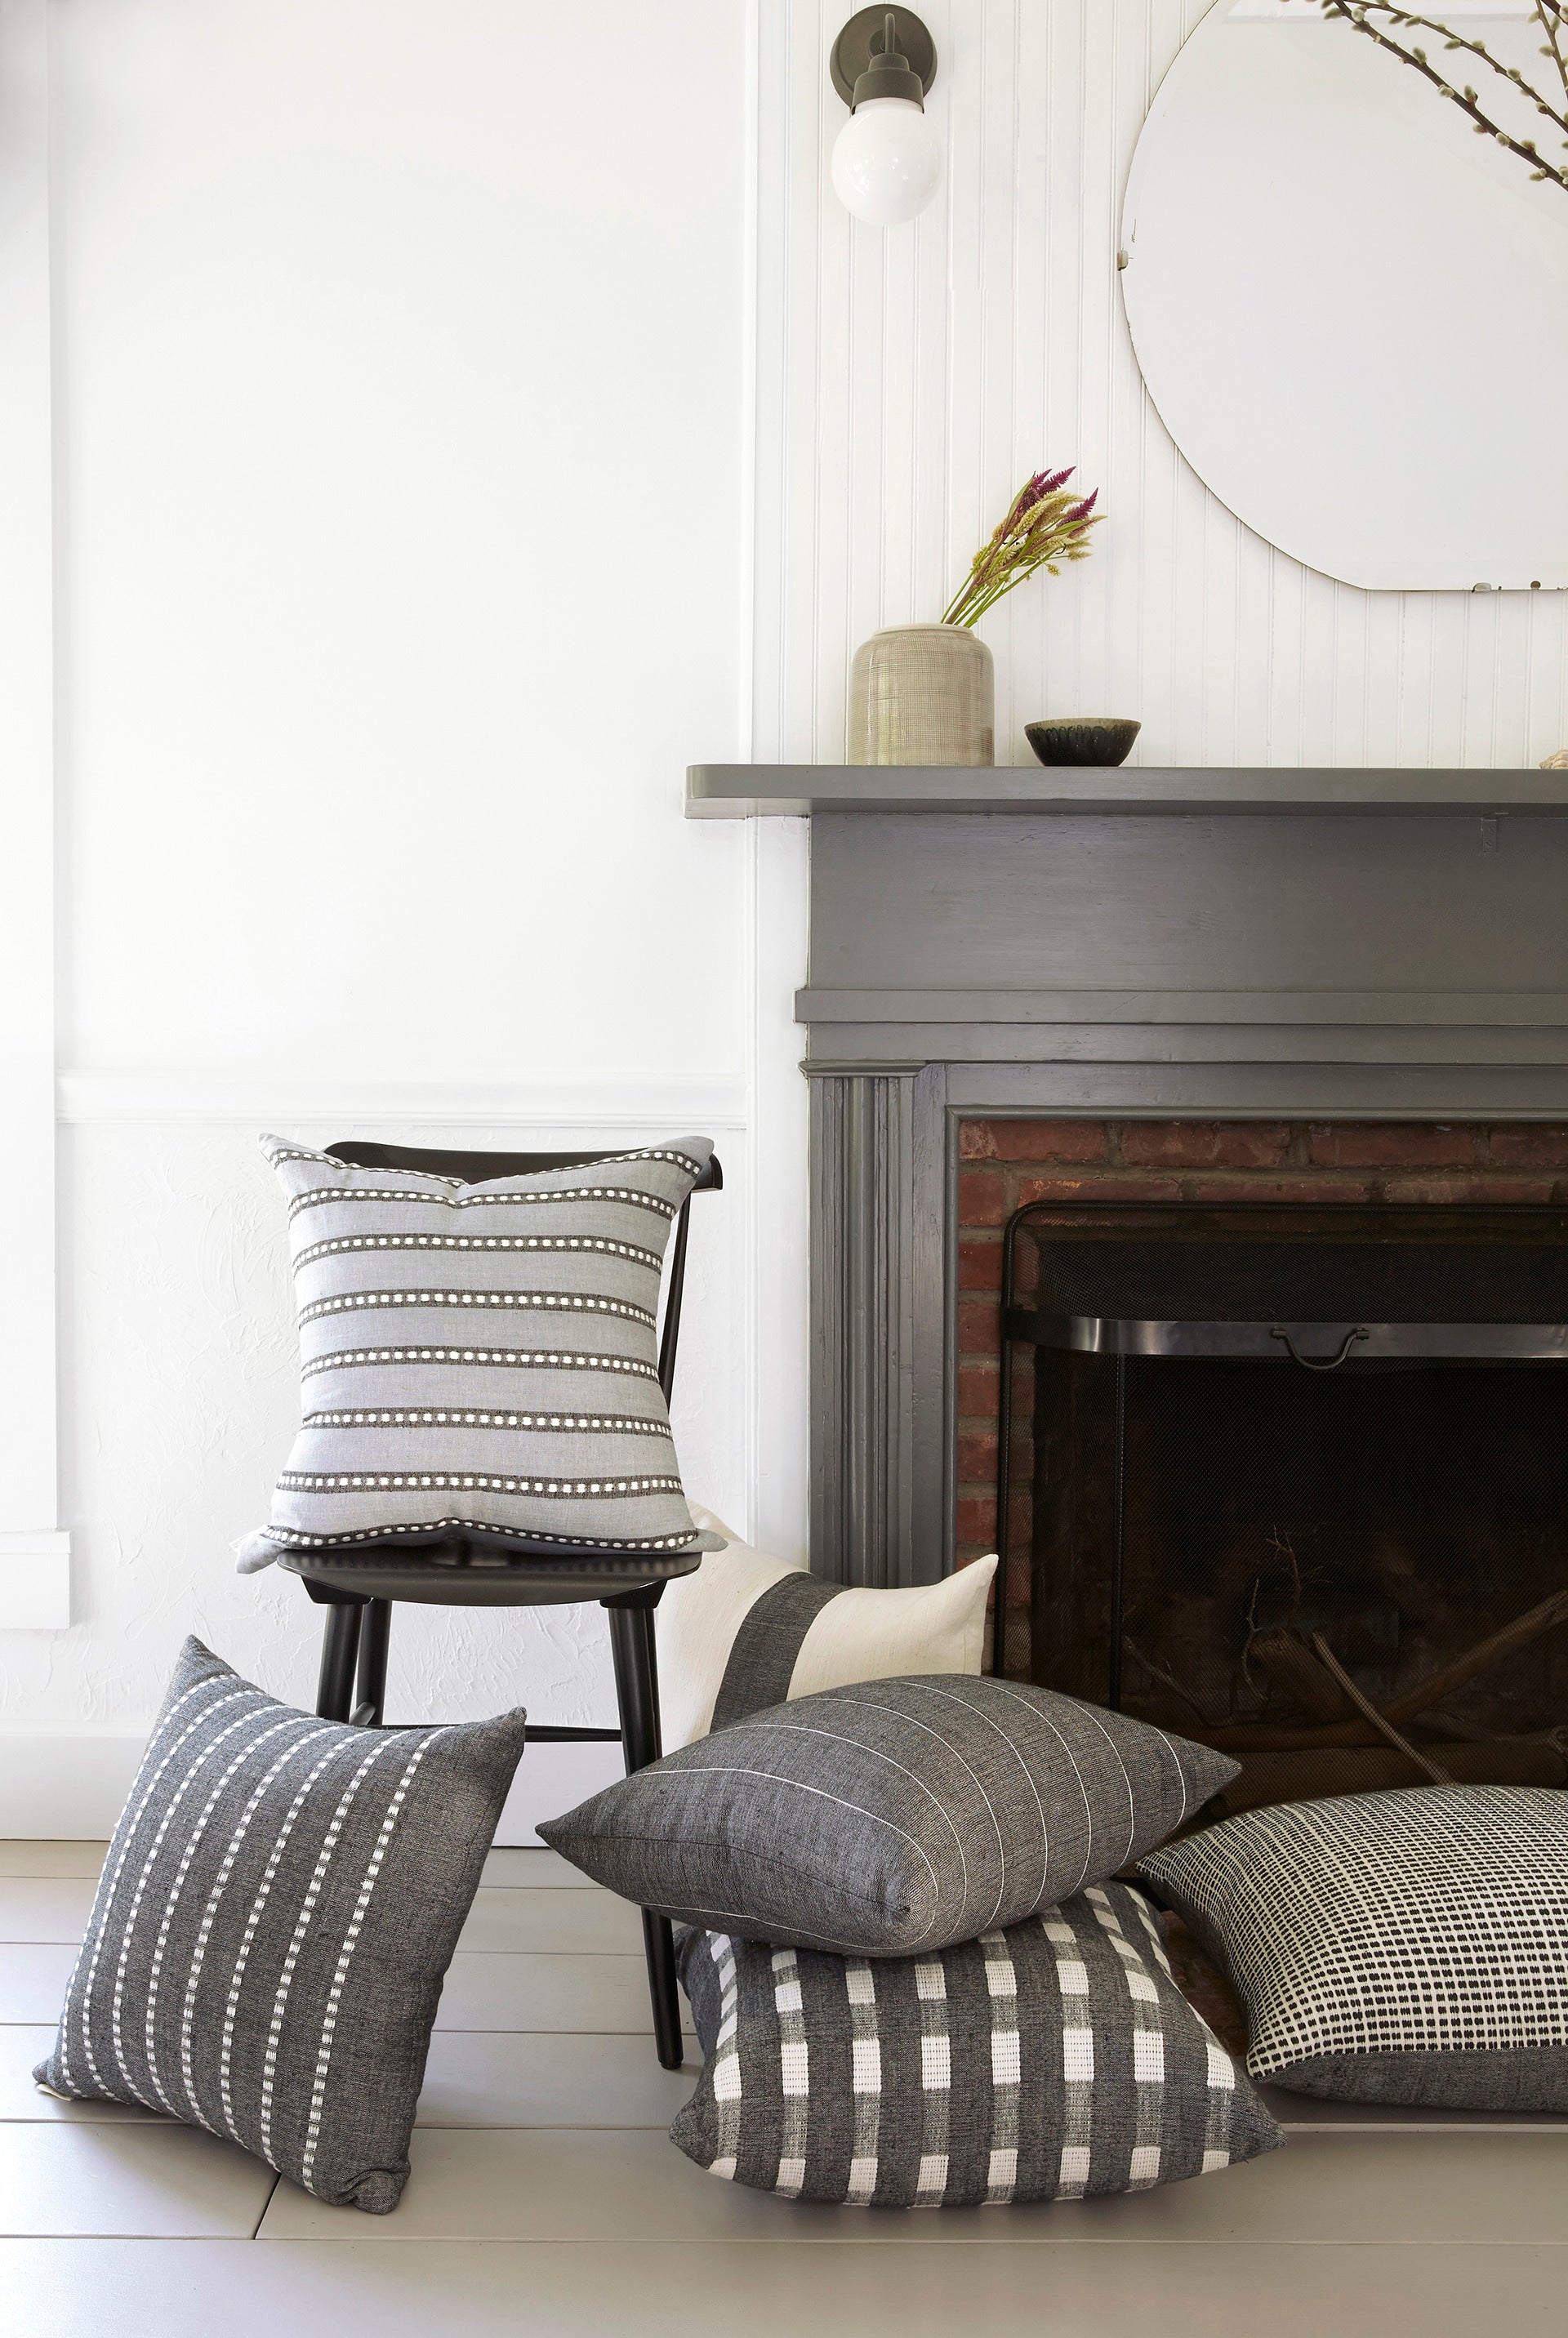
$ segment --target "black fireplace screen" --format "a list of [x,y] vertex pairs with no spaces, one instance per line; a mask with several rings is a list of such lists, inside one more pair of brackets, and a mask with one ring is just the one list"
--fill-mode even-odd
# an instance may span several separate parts
[[1048,1203],[1021,1210],[1006,1236],[999,1515],[1007,1524],[1010,1622],[997,1652],[1007,1670],[1233,1750],[1244,1771],[1223,1807],[1446,1777],[1563,1784],[1568,1770],[1568,1211],[1533,1209],[1171,1208]]

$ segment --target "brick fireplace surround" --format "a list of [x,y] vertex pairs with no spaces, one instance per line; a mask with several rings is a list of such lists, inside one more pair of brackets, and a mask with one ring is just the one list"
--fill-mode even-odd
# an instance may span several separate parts
[[[1539,1203],[1568,1202],[1568,1123],[1529,1124],[1079,1119],[975,1117],[959,1126],[956,1480],[956,1562],[961,1566],[995,1547],[995,1488],[1003,1228],[1015,1208],[1035,1200],[1114,1200],[1153,1203]],[[1027,1568],[1015,1569],[1014,1597],[1027,1597]]]

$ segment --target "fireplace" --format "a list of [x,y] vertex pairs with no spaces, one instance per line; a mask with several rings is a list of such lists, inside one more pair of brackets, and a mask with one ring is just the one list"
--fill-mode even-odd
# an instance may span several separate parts
[[[1449,1777],[1563,1784],[1568,1692],[1568,1207],[1556,1206],[1564,1133],[1534,1127],[1081,1123],[965,1123],[964,1204],[960,1460],[969,1529],[1006,1522],[998,1668],[1226,1746],[1244,1765],[1226,1806]],[[989,1460],[1004,1494],[992,1510],[974,1480]]]
[[[1568,785],[1558,772],[1349,769],[922,770],[713,765],[687,774],[691,818],[808,820],[808,852],[769,857],[760,903],[808,874],[809,972],[796,998],[809,1096],[809,1534],[812,1567],[828,1580],[870,1585],[925,1584],[994,1546],[1001,1229],[1032,1179],[1087,1197],[1109,1183],[1126,1199],[1191,1203],[1222,1198],[1443,1206],[1568,1203]],[[1006,1612],[1026,1604],[1030,1572],[1013,1553]]]

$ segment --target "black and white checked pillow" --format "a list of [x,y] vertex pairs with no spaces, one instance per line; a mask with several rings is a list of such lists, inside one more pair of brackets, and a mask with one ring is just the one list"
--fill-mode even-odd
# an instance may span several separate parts
[[1387,1792],[1256,1810],[1227,1820],[1142,1861],[1139,1871],[1228,1967],[1248,2015],[1252,2074],[1315,2097],[1484,2109],[1568,2111],[1568,1790],[1461,1785]]
[[592,1164],[473,1183],[416,1171],[361,1168],[270,1136],[262,1143],[288,1198],[300,1352],[302,1422],[275,1489],[267,1527],[240,1547],[242,1572],[266,1566],[283,1553],[397,1536],[412,1546],[456,1535],[554,1547],[660,1552],[719,1547],[719,1538],[695,1528],[686,1504],[657,1367],[657,1320],[662,1262],[671,1226],[712,1154],[709,1139],[689,1136]]
[[384,2214],[395,2206],[408,2175],[407,2146],[441,1986],[524,1742],[522,1711],[480,1724],[366,1731],[316,1719],[267,1696],[191,1637],[186,1644],[110,1848],[52,2052],[34,2073],[39,2084],[66,2097],[138,2104],[233,2140],[326,2201]]
[[1111,1875],[1177,1829],[1237,1773],[1231,1757],[1140,1722],[1029,1685],[952,1674],[870,1680],[753,1712],[649,1765],[538,1830],[552,1848],[624,1899],[702,1929],[778,1944],[884,1957],[926,1954],[1008,1925]]
[[693,2098],[670,2128],[677,2146],[711,2174],[789,2197],[887,2207],[1037,2202],[1136,2190],[1218,2170],[1276,2147],[1284,2138],[1233,2060],[1176,1988],[1152,1913],[1142,1895],[1114,1883],[1094,1888],[1028,1920],[923,1960],[868,1961],[741,1942],[729,1935],[693,1931],[683,1939],[681,1968],[707,2060]]

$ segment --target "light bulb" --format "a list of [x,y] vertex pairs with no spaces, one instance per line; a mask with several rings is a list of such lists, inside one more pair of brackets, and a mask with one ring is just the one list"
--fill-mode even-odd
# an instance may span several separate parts
[[840,132],[832,152],[831,171],[834,187],[847,211],[870,226],[887,227],[912,220],[926,208],[936,188],[941,173],[941,143],[919,103],[889,96],[861,99]]

